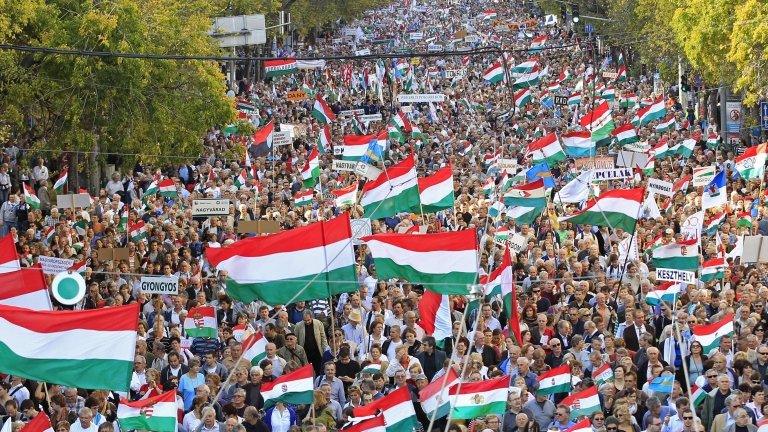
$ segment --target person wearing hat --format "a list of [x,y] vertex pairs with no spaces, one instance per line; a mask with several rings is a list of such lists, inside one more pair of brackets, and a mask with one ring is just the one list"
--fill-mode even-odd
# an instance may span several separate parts
[[290,329],[285,335],[285,344],[277,352],[278,356],[286,360],[287,362],[294,361],[300,366],[304,366],[309,362],[304,348],[297,343],[297,337]]
[[345,341],[353,343],[354,347],[350,344],[351,352],[357,353],[358,347],[362,346],[367,336],[364,326],[362,324],[362,317],[360,311],[357,309],[353,309],[349,314],[347,323],[340,328],[344,334]]

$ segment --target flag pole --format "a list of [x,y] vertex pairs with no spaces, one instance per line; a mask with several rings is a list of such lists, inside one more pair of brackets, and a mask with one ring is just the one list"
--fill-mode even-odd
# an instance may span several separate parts
[[[638,219],[642,210],[643,204],[641,203],[636,216],[634,225],[632,233],[630,237],[629,245],[623,266],[622,265],[620,276],[619,283],[614,300],[615,302],[618,298],[618,294],[620,290],[621,284],[623,283],[623,279],[626,272],[626,267],[628,263],[629,257],[629,252],[631,248],[632,242],[633,242],[637,232]],[[646,190],[643,190],[643,203],[645,199]]]
[[[690,377],[688,372],[687,357],[682,353],[683,342],[676,313],[677,311],[677,300],[675,295],[671,309],[672,309],[672,324],[674,335],[676,342],[681,349],[682,362],[683,374],[684,372],[685,389],[688,396],[691,410],[693,415],[697,417],[695,403],[692,394],[690,383]],[[689,352],[689,347],[685,349]]]

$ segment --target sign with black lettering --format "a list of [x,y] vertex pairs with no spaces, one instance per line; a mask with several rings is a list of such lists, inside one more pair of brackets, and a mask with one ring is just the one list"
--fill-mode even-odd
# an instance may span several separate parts
[[152,294],[172,294],[174,295],[178,294],[178,276],[172,276],[168,277],[164,276],[142,276],[140,282],[140,290],[145,293]]
[[662,281],[681,282],[689,284],[695,284],[696,279],[695,272],[673,269],[658,268],[656,271],[656,279]]
[[593,170],[594,175],[592,181],[594,182],[616,180],[629,178],[633,178],[633,173],[632,169],[624,168],[616,168],[612,169],[597,169]]
[[653,178],[649,178],[647,186],[648,190],[666,196],[670,197],[674,195],[673,187],[673,183]]
[[192,201],[192,216],[219,216],[228,215],[230,203],[228,199],[197,199]]
[[568,97],[566,96],[557,96],[557,95],[553,97],[554,101],[555,104],[559,106],[566,106],[568,102]]

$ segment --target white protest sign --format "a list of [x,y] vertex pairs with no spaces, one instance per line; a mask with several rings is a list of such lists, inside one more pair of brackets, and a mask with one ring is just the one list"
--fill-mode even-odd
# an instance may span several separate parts
[[354,172],[358,163],[354,161],[337,160],[333,160],[332,169],[336,171],[345,171]]
[[707,186],[714,179],[716,167],[714,166],[706,166],[704,167],[695,167],[693,170],[693,175],[692,182],[694,187],[698,187]]
[[464,42],[469,43],[479,43],[481,40],[479,36],[475,35],[469,35],[465,37],[464,38]]
[[528,240],[526,236],[516,233],[509,237],[508,238],[507,243],[510,249],[516,253],[520,253],[526,249],[528,245]]
[[439,52],[444,50],[443,45],[437,44],[429,44],[428,47],[428,52]]
[[617,156],[616,161],[617,165],[628,168],[632,168],[636,167],[643,168],[645,167],[648,161],[648,154],[634,151],[621,150]]
[[593,170],[593,182],[616,180],[629,178],[633,178],[633,173],[632,169],[626,168],[617,168],[613,169],[599,169]]
[[359,238],[371,235],[372,233],[371,219],[367,218],[362,218],[360,219],[351,219],[350,224],[352,235],[352,243],[355,245],[359,245],[363,243],[359,240]]
[[411,32],[409,35],[410,40],[416,41],[414,40],[419,40],[423,39],[423,32]]
[[228,199],[197,199],[192,201],[192,216],[213,216],[228,215],[230,203]]
[[625,144],[623,147],[624,150],[641,153],[645,153],[650,149],[650,145],[646,144],[648,143],[646,143],[640,142],[636,143]]
[[517,161],[514,159],[499,159],[496,164],[499,170],[508,172],[509,173],[517,173]]
[[398,102],[403,103],[435,102],[437,103],[441,103],[445,101],[445,95],[441,93],[434,93],[430,94],[398,94]]
[[70,259],[66,259],[53,257],[43,256],[42,255],[38,257],[39,263],[40,263],[44,274],[51,275],[55,275],[59,273],[64,272],[71,268],[74,264],[74,260]]
[[673,187],[673,183],[661,180],[654,178],[649,178],[647,187],[649,191],[653,191],[661,195],[670,197],[674,195]]
[[413,111],[413,107],[409,105],[405,105],[407,106],[401,106],[400,108],[401,112],[406,113],[412,113]]
[[288,132],[290,134],[290,138],[295,136],[295,134],[294,130],[295,126],[291,124],[285,124],[281,123],[280,126],[280,131],[284,132]]
[[141,276],[140,287],[141,292],[152,294],[178,294],[179,285],[177,276],[172,276],[168,277],[164,276]]
[[695,272],[673,269],[658,268],[656,271],[656,279],[662,281],[681,282],[689,284],[695,284],[696,279]]
[[691,215],[684,221],[680,224],[681,233],[685,239],[696,239],[701,237],[701,233],[704,221],[704,210],[695,213]]
[[360,121],[364,122],[365,123],[375,121],[382,121],[382,116],[379,112],[378,114],[363,115],[359,116]]
[[366,56],[371,54],[371,52],[369,48],[364,48],[366,49],[363,49],[355,51],[355,55],[358,56]]
[[278,146],[289,145],[293,142],[291,137],[291,133],[287,131],[282,131],[280,132],[273,132],[273,136],[272,145],[276,147]]
[[361,115],[365,114],[365,110],[363,109],[353,109],[351,110],[344,110],[339,112],[339,116],[344,116]]

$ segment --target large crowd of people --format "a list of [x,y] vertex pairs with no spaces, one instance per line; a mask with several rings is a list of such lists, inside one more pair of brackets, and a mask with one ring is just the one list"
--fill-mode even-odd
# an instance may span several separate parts
[[[30,155],[8,141],[0,168],[0,234],[14,236],[22,267],[34,266],[42,255],[86,262],[87,294],[76,309],[93,309],[140,303],[141,312],[129,400],[176,389],[179,401],[178,429],[183,432],[336,431],[354,422],[352,411],[403,387],[410,389],[420,430],[519,432],[566,431],[579,420],[562,401],[568,394],[537,394],[538,375],[565,364],[570,367],[575,392],[596,386],[601,409],[587,414],[594,432],[754,432],[766,415],[768,296],[764,266],[741,264],[742,234],[768,234],[762,178],[745,180],[734,167],[738,148],[712,136],[711,114],[681,105],[677,90],[632,67],[629,47],[620,45],[600,53],[574,25],[538,15],[523,2],[440,0],[422,5],[405,2],[374,11],[313,43],[293,47],[297,56],[403,53],[402,59],[328,60],[323,66],[257,82],[241,79],[235,87],[242,120],[259,129],[271,122],[292,133],[292,144],[269,147],[227,125],[210,128],[199,159],[119,166],[85,208],[57,208],[54,188],[58,172],[68,162]],[[243,221],[270,220],[287,230],[332,218],[347,209],[355,219],[363,216],[362,206],[337,207],[330,191],[367,181],[354,172],[333,170],[334,149],[320,153],[320,174],[310,205],[296,205],[294,195],[303,190],[301,170],[323,129],[311,113],[315,92],[322,95],[339,118],[330,124],[331,145],[341,147],[344,135],[385,132],[393,114],[405,111],[415,132],[401,139],[390,135],[380,168],[385,168],[414,153],[420,177],[449,165],[453,168],[455,208],[434,213],[402,213],[370,222],[372,233],[477,229],[480,276],[499,267],[506,244],[500,232],[524,236],[528,245],[512,253],[522,342],[510,332],[500,299],[489,295],[473,305],[466,296],[452,296],[453,336],[439,341],[421,327],[418,305],[425,288],[418,281],[378,279],[369,250],[358,244],[359,291],[284,305],[236,301],[227,294],[225,276],[206,261],[204,251],[253,235],[238,229]],[[634,232],[557,221],[580,207],[553,199],[531,224],[492,211],[510,182],[518,181],[532,163],[525,146],[546,134],[581,130],[578,120],[600,101],[609,101],[615,125],[630,124],[639,108],[662,97],[675,125],[659,129],[664,119],[637,127],[638,143],[649,154],[666,142],[669,148],[690,138],[696,142],[690,154],[673,153],[631,168],[632,176],[596,183],[593,193],[644,186],[651,177],[675,184],[672,196],[649,195]],[[117,393],[68,387],[6,375],[0,384],[0,416],[11,419],[14,431],[44,411],[56,432],[116,430]],[[687,219],[701,209],[702,188],[689,181],[694,168],[710,166],[727,173],[727,205],[704,214],[707,221],[724,214],[714,229],[701,231],[700,262],[724,255],[723,277],[687,285],[669,302],[648,303],[647,295],[659,287],[651,260],[654,248],[682,240]],[[419,404],[419,391],[451,370],[470,383],[508,374],[511,385],[505,412],[468,420],[430,419]],[[315,371],[314,405],[277,404],[265,410],[261,385],[310,363]],[[555,193],[599,160],[612,159],[617,167],[621,145],[613,141],[594,157],[568,158],[547,168]],[[490,83],[483,74],[498,60],[511,81],[523,74],[514,67],[535,60],[539,76],[527,105],[515,106],[511,82]],[[183,325],[188,309],[204,305],[215,307],[219,338],[188,338]],[[719,345],[707,353],[691,328],[714,323],[733,314],[734,333],[719,337]],[[179,281],[179,295],[151,295],[140,291],[141,275],[176,275]],[[192,217],[191,199],[220,198],[231,200],[229,215],[208,218]],[[268,341],[265,359],[253,366],[242,358],[244,336],[260,331]],[[399,104],[397,94],[443,93],[445,102]],[[145,193],[152,183],[173,179],[176,196]],[[127,212],[129,227],[142,220],[147,228],[146,238],[132,240],[121,218]],[[98,252],[105,248],[127,248],[127,255],[118,261]],[[22,184],[32,187],[40,201],[39,209],[27,203]],[[422,57],[412,54],[444,50],[468,50],[466,54]],[[553,97],[582,95],[576,104],[555,105]],[[655,385],[660,376],[675,377],[669,392]],[[382,115],[382,121],[367,121],[349,110]],[[301,89],[310,96],[304,100],[288,99],[287,93]],[[619,70],[629,64],[628,79],[602,72]],[[512,160],[517,167],[508,173],[498,160]],[[470,51],[490,47],[505,53]],[[605,364],[611,378],[599,379]],[[532,50],[531,41],[546,41]]]

